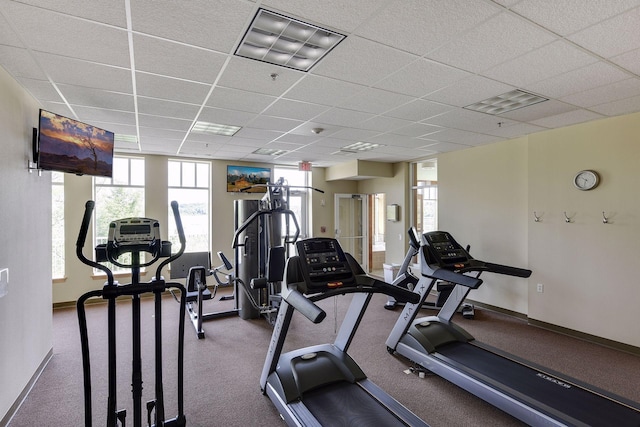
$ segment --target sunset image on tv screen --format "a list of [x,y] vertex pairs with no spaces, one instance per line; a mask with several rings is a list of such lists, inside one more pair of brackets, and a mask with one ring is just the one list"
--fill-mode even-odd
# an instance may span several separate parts
[[114,133],[43,110],[41,109],[39,127],[39,145],[38,166],[42,169],[59,171],[83,175],[90,175],[112,177]]

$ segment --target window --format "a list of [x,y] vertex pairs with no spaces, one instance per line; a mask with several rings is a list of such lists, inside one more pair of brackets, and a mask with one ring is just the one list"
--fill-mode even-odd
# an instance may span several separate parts
[[[297,221],[300,228],[299,240],[309,236],[310,222],[309,213],[309,196],[310,190],[306,187],[310,187],[310,173],[292,168],[274,167],[274,182],[283,177],[286,185],[300,188],[290,188],[289,197],[289,209],[294,212]],[[292,223],[290,234],[294,234],[295,230]],[[286,232],[286,228],[282,227],[283,237]],[[295,253],[295,249],[290,248],[290,253]]]
[[65,246],[64,207],[64,173],[60,172],[52,172],[52,263],[52,279],[64,278],[65,274]]
[[422,162],[414,163],[412,171],[413,178],[413,192],[414,216],[413,221],[417,230],[420,234],[430,231],[435,231],[438,227],[438,207],[437,202],[438,198],[437,175],[437,165],[435,160]]
[[[113,161],[113,178],[94,177],[95,220],[94,225],[94,247],[107,242],[109,225],[114,220],[131,217],[145,217],[145,163],[143,158],[115,157]],[[124,254],[121,259],[124,263],[130,263],[130,254]],[[116,272],[126,270],[108,264],[109,268]]]
[[[187,250],[191,252],[210,251],[210,163],[189,161],[169,160],[168,165],[168,200],[178,202],[187,245]],[[179,248],[179,240],[172,211],[169,206],[168,226],[169,239],[172,243],[172,247]]]

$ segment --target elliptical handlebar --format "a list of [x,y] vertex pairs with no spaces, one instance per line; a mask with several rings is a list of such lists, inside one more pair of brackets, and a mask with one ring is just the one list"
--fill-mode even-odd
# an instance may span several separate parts
[[161,271],[164,266],[181,256],[184,252],[186,247],[186,240],[179,210],[178,202],[174,200],[170,204],[173,212],[179,239],[180,243],[180,248],[178,252],[172,255],[160,263],[156,270],[156,274],[155,277],[157,281],[161,280]]
[[85,210],[78,237],[76,244],[76,255],[81,262],[91,267],[102,270],[106,274],[108,285],[114,285],[114,279],[112,271],[107,267],[89,259],[84,256],[83,251],[91,219],[95,205],[94,201],[90,200],[85,203]]

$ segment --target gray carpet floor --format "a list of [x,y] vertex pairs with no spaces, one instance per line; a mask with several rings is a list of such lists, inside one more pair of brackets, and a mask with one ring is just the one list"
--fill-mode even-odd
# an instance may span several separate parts
[[[187,323],[185,333],[185,411],[189,427],[285,425],[273,405],[260,391],[259,380],[272,329],[264,319],[243,320],[235,316],[204,322],[205,339],[198,340],[192,327]],[[375,295],[349,352],[374,382],[432,426],[518,426],[522,423],[454,385],[436,376],[428,375],[424,378],[404,372],[413,364],[402,357],[388,354],[385,341],[400,312],[383,309],[386,296]],[[475,319],[469,320],[457,315],[455,321],[481,341],[640,403],[640,357],[528,325],[522,320],[484,309],[476,309]],[[82,364],[76,312],[74,308],[54,309],[54,355],[30,393],[10,422],[9,427],[55,425],[82,426],[84,422]],[[93,303],[87,310],[91,341],[94,425],[104,425],[106,418],[106,305]],[[329,316],[317,326],[296,313],[284,350],[332,341],[350,299],[345,296],[320,302]],[[176,345],[178,304],[170,297],[164,300],[164,383],[167,417],[176,414]],[[133,425],[131,403],[131,385],[130,303],[126,301],[119,304],[118,408],[127,408],[127,425]],[[153,334],[143,332],[143,353],[144,403],[153,397]],[[142,305],[143,331],[152,330],[153,302],[145,299]],[[205,311],[223,310],[228,302],[208,301]],[[424,310],[424,316],[435,312]]]

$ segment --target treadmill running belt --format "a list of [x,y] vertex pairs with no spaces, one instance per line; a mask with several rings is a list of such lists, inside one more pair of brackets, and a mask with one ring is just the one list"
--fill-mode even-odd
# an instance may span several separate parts
[[345,382],[339,382],[305,393],[303,397],[303,403],[322,425],[334,427],[340,426],[351,427],[390,426],[402,426],[406,425],[379,403],[368,393],[358,385]]
[[573,384],[561,378],[547,374],[473,345],[465,343],[452,343],[441,347],[433,355],[485,383],[489,383],[522,401],[517,395],[525,396],[531,407],[539,408],[546,412],[543,407],[536,406],[536,402],[592,426],[640,427],[640,411],[624,405]]

